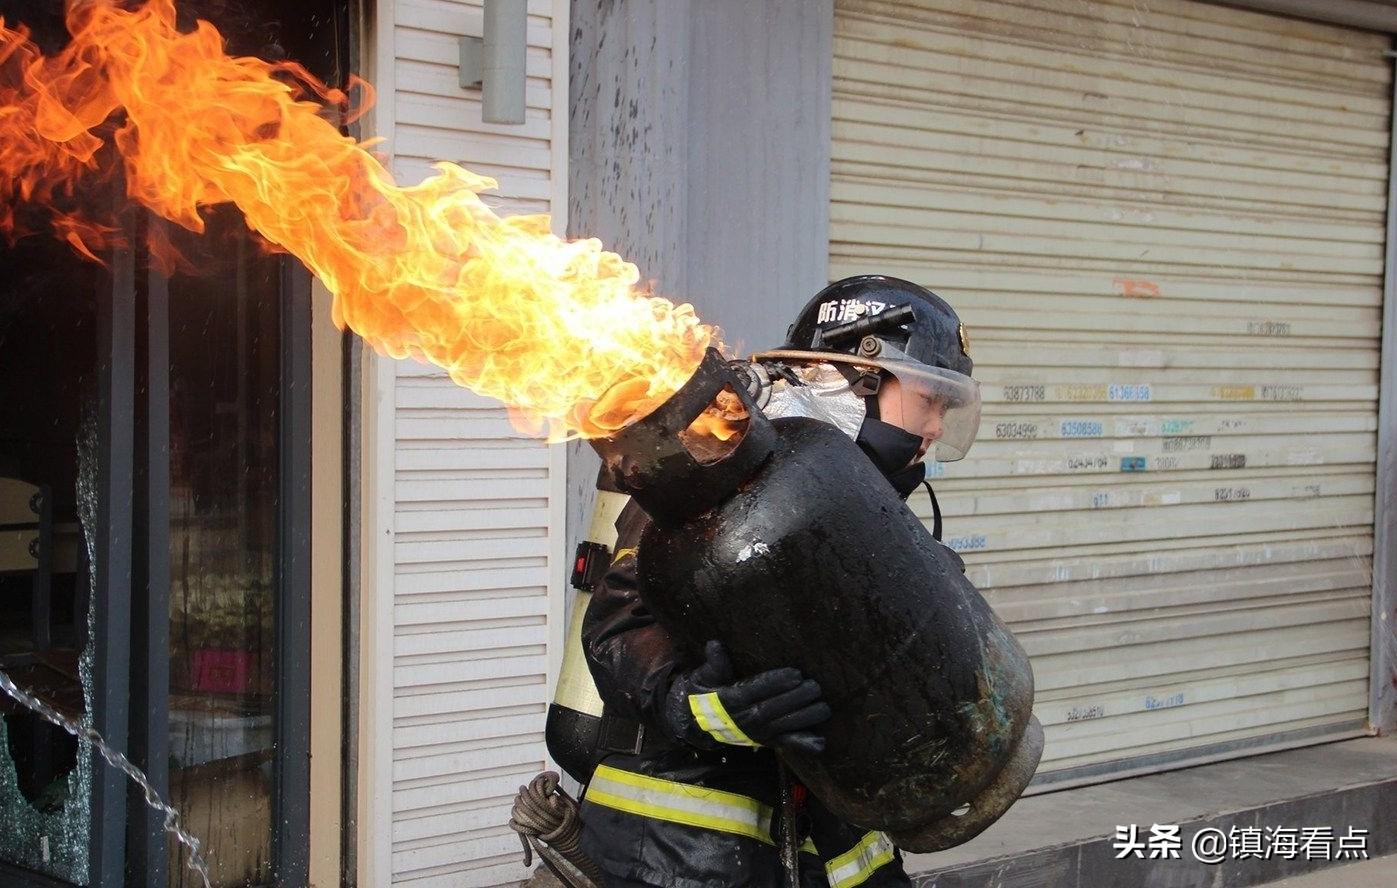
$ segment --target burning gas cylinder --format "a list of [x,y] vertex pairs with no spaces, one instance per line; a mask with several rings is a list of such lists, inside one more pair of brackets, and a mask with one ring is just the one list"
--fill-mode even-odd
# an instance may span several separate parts
[[[1027,654],[963,573],[958,557],[933,538],[867,457],[848,437],[828,424],[802,418],[767,420],[717,353],[711,350],[685,386],[652,413],[609,439],[593,441],[616,485],[633,496],[654,520],[639,545],[638,568],[646,603],[673,634],[699,649],[711,637],[725,642],[740,675],[792,665],[819,681],[832,711],[823,755],[782,754],[798,778],[836,814],[861,827],[886,831],[907,851],[933,851],[964,842],[996,820],[1023,791],[1041,756],[1042,732],[1032,715],[1033,681]],[[726,441],[702,432],[693,421],[717,403],[731,419]]]

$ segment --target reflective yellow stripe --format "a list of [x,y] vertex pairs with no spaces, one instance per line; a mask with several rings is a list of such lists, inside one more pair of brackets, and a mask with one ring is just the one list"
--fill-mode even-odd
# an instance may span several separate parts
[[770,844],[771,809],[751,798],[737,794],[636,774],[605,765],[599,765],[584,797],[590,802],[617,810],[655,819],[745,836]]
[[[688,825],[699,826],[755,838],[767,844],[775,844],[769,834],[773,809],[746,796],[647,776],[625,771],[606,765],[599,765],[584,797],[591,802],[625,812]],[[798,850],[812,854],[819,854],[813,840],[808,837]]]
[[627,556],[636,556],[638,549],[635,547],[627,547],[617,551],[613,557],[611,564],[614,565]]
[[827,876],[830,888],[853,888],[864,883],[878,869],[893,860],[895,849],[890,839],[882,832],[869,832],[850,850],[829,861],[826,865]]
[[760,745],[749,738],[736,724],[726,710],[716,692],[700,694],[692,694],[688,697],[691,710],[700,727],[722,743],[733,745],[756,747]]

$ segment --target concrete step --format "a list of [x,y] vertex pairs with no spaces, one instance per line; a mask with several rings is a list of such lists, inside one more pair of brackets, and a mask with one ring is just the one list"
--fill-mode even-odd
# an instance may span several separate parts
[[[1022,798],[990,829],[967,844],[933,855],[908,855],[907,868],[918,888],[1241,888],[1320,870],[1337,875],[1336,866],[1354,861],[1336,859],[1337,840],[1325,859],[1323,840],[1311,842],[1311,860],[1301,851],[1289,859],[1284,852],[1269,859],[1227,857],[1216,864],[1197,859],[1192,851],[1195,834],[1218,829],[1225,836],[1259,830],[1316,828],[1336,838],[1367,829],[1366,851],[1370,859],[1397,852],[1397,739],[1361,738]],[[1140,838],[1147,839],[1155,825],[1178,825],[1181,846],[1178,859],[1118,858],[1117,827],[1137,827]],[[1397,888],[1396,874],[1386,882],[1374,883]]]

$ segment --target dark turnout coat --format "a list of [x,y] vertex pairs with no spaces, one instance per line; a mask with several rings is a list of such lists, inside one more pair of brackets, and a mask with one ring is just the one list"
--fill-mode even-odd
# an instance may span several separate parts
[[[633,502],[620,514],[614,562],[594,591],[581,633],[588,664],[606,708],[603,730],[605,752],[583,799],[583,850],[605,871],[609,888],[660,886],[667,888],[779,888],[783,883],[777,843],[779,785],[776,757],[772,749],[726,746],[706,751],[671,740],[660,730],[658,716],[672,676],[700,664],[701,652],[687,648],[660,626],[645,605],[636,572],[636,551],[649,518]],[[833,816],[814,797],[806,797],[798,812],[802,888],[835,888],[909,886],[898,852],[884,834],[856,827]]]

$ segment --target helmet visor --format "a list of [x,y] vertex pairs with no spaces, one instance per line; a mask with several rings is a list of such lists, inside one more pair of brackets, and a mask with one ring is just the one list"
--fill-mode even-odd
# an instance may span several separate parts
[[981,405],[979,385],[976,381],[960,373],[911,361],[875,360],[871,364],[889,373],[898,383],[897,390],[901,400],[901,428],[934,442],[936,461],[945,462],[963,459],[973,443],[979,428]]
[[978,432],[981,408],[979,383],[961,373],[911,360],[868,358],[829,352],[778,350],[755,355],[754,359],[781,358],[826,362],[839,362],[883,371],[897,381],[896,391],[900,401],[900,427],[934,443],[936,460],[942,462],[959,460],[966,455]]

